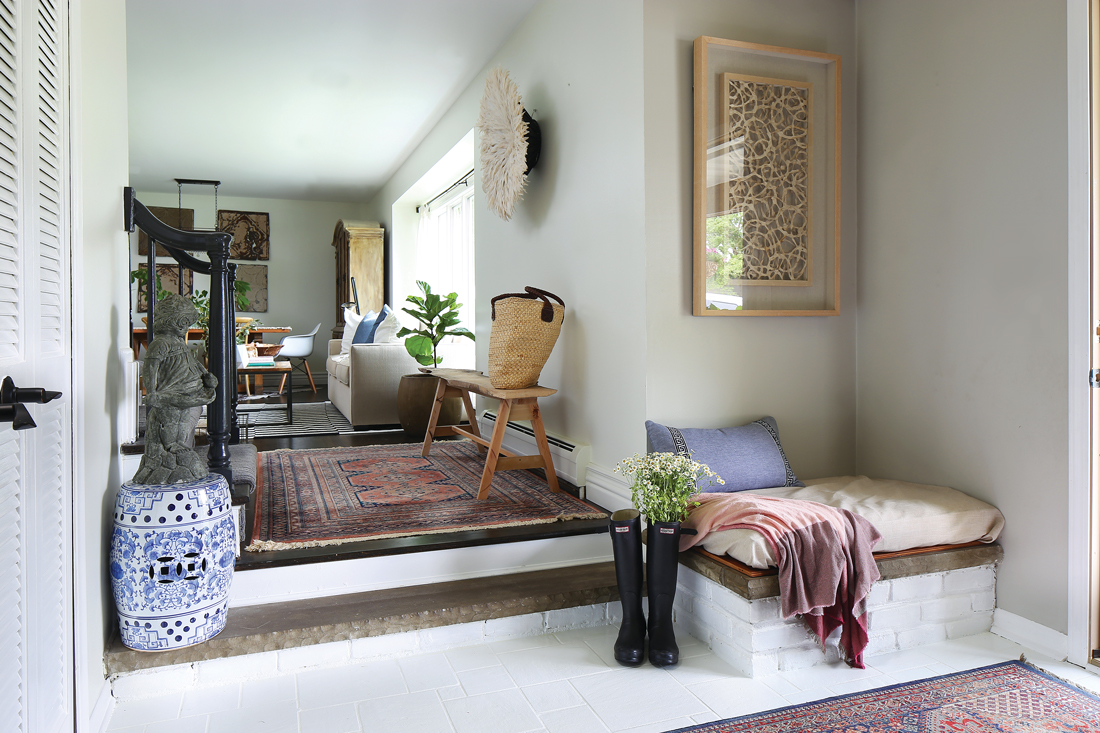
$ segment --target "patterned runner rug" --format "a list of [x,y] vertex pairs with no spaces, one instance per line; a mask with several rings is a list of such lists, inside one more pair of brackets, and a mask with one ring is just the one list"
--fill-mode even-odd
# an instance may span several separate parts
[[476,499],[485,460],[471,440],[436,442],[428,458],[421,457],[421,444],[412,444],[273,451],[259,453],[257,509],[250,552],[339,544],[368,538],[395,537],[556,522],[561,520],[604,518],[607,514],[566,493],[552,494],[544,480],[525,470],[495,473],[488,500]]
[[681,729],[675,733],[736,733],[752,731],[756,733],[845,733],[857,731],[867,733],[1033,733],[1046,732],[1087,733],[1100,731],[1100,699],[1020,662],[1010,662],[988,667],[692,727]]

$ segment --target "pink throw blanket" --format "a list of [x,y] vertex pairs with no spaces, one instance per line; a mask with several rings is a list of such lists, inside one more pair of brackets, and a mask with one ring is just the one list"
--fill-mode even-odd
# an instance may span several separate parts
[[871,585],[881,577],[871,551],[882,537],[869,521],[846,510],[807,501],[765,497],[744,492],[698,494],[692,498],[702,505],[693,508],[683,526],[697,529],[697,535],[681,535],[680,548],[681,552],[701,542],[708,532],[739,528],[755,530],[763,535],[771,547],[778,564],[782,613],[786,619],[798,613],[823,647],[826,639],[836,628],[842,627],[841,648],[851,666],[864,669],[862,656],[868,641],[865,600]]

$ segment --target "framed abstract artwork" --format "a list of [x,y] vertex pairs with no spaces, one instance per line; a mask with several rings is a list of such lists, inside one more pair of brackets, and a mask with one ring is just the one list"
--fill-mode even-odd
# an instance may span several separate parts
[[693,314],[701,316],[792,315],[835,315],[839,313],[840,165],[840,56],[706,37],[695,40],[693,248]]
[[[158,219],[169,226],[184,231],[194,231],[194,210],[174,207],[167,207],[149,206],[149,211]],[[138,246],[138,254],[143,257],[148,255],[149,238],[145,232],[139,229]],[[158,244],[156,257],[168,257],[169,255],[166,249]]]
[[242,312],[268,312],[268,265],[255,265],[237,264],[236,277],[237,281],[248,283],[250,287],[247,293],[248,305]]
[[268,213],[221,210],[217,211],[217,230],[230,233],[234,236],[230,251],[230,259],[245,260],[268,260],[270,248],[270,226]]
[[[164,291],[190,296],[193,291],[193,273],[190,269],[184,268],[174,262],[170,264],[156,264],[157,273],[160,279],[160,286]],[[135,312],[148,312],[148,299],[147,282],[139,279]],[[148,271],[147,263],[138,263],[139,270]],[[180,288],[180,276],[181,268],[183,275],[183,289]]]

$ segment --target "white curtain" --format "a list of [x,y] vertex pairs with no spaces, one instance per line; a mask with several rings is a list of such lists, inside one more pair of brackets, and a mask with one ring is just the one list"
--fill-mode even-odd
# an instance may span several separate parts
[[[458,293],[458,301],[463,304],[460,313],[462,326],[474,332],[475,312],[474,264],[474,186],[458,186],[455,191],[426,206],[421,206],[417,232],[416,279],[426,281],[434,292],[443,295],[453,292]],[[473,368],[475,359],[474,342],[462,337],[448,350],[453,358],[448,358],[446,366],[457,368]]]

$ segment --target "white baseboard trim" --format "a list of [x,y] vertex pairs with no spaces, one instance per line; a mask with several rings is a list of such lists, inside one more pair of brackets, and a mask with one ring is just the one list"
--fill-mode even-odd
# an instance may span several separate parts
[[[590,460],[591,450],[590,446],[578,443],[565,436],[548,431],[547,435],[556,475],[583,489],[587,481],[586,470]],[[502,447],[519,455],[535,455],[539,452],[533,431],[524,424],[510,422],[505,432]],[[496,426],[497,411],[482,411],[478,420],[479,430],[483,436],[491,436]],[[486,416],[487,412],[492,412],[492,419]]]
[[990,632],[1059,661],[1066,661],[1069,645],[1067,635],[1018,615],[996,607],[994,611],[993,625]]
[[632,507],[630,487],[630,483],[620,476],[593,463],[588,463],[587,473],[586,499],[612,512],[618,510]]
[[115,699],[112,693],[112,686],[109,681],[104,680],[100,693],[90,713],[87,730],[91,733],[104,733],[108,729],[115,705]]
[[574,566],[613,560],[611,545],[605,533],[575,536],[348,560],[333,562],[242,571],[235,573],[230,594],[230,607],[237,607],[315,598],[409,586]]

